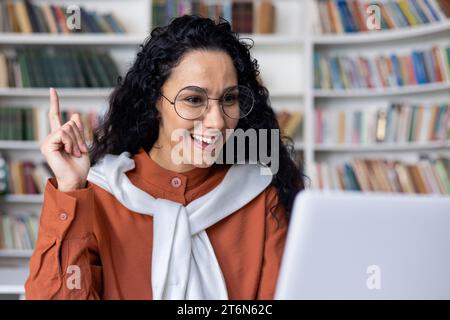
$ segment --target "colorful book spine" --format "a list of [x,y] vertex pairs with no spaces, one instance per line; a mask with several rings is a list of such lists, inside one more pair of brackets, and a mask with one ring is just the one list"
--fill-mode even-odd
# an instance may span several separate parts
[[[380,18],[379,24],[381,30],[394,29],[424,25],[431,23],[441,22],[450,19],[450,2],[447,0],[391,0],[377,1],[373,3],[363,0],[317,0],[312,2],[316,7],[314,8],[318,13],[315,18],[321,20],[313,24],[318,26],[318,33],[344,33],[365,32],[372,31],[367,29],[366,21],[367,17],[367,8],[369,4],[374,4],[379,8]],[[378,32],[378,29],[373,30]]]
[[409,55],[392,53],[388,55],[383,53],[371,58],[360,56],[356,57],[350,56],[337,55],[332,53],[322,53],[316,52],[314,55],[314,85],[316,89],[336,89],[340,90],[349,89],[399,87],[418,84],[420,85],[441,82],[450,82],[450,47],[441,46],[435,45],[430,48],[421,50],[413,50]]
[[363,158],[355,158],[348,162],[338,163],[318,162],[313,165],[312,179],[312,183],[313,188],[322,189],[347,190],[370,192],[389,192],[450,195],[450,159],[443,157],[439,157],[435,159],[423,159],[416,163],[407,163],[396,160],[373,159]]
[[420,104],[394,103],[385,108],[374,110],[337,110],[322,108],[315,108],[315,143],[326,145],[340,144],[345,145],[370,145],[386,143],[410,143],[425,144],[431,142],[443,142],[450,141],[450,103],[428,104]]
[[227,0],[219,1],[197,0],[154,0],[152,3],[152,26],[155,27],[167,25],[172,18],[181,16],[187,14],[192,14],[212,19],[217,22],[222,18],[231,24],[234,32],[243,33],[254,33],[269,34],[275,32],[275,25],[276,7],[271,0],[264,0],[256,2],[250,1],[239,1]]
[[0,212],[0,250],[30,250],[34,249],[36,242],[39,223],[39,217],[35,214],[31,212],[23,213],[6,213]]
[[77,29],[72,29],[67,26],[67,18],[71,12],[67,13],[67,6],[53,5],[27,0],[16,0],[7,3],[4,1],[0,2],[0,32],[38,33],[125,33],[126,30],[120,20],[111,12],[101,14],[92,10],[87,10],[82,6],[80,6],[81,16],[81,28]]

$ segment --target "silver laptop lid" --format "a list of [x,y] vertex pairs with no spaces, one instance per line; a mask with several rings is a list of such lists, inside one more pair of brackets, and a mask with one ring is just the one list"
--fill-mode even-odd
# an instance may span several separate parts
[[307,190],[297,195],[293,211],[275,297],[282,299],[450,299],[450,197],[440,196],[426,196],[391,194],[329,191],[325,192]]

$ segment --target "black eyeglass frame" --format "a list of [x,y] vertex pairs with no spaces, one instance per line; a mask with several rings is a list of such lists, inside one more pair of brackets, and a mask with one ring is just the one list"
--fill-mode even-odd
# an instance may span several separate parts
[[[183,119],[188,120],[195,120],[201,117],[209,107],[209,100],[214,100],[219,101],[220,106],[223,113],[228,117],[235,120],[239,120],[246,117],[253,109],[255,101],[253,93],[251,89],[246,86],[241,85],[237,85],[229,88],[224,92],[220,98],[212,98],[208,96],[206,91],[204,88],[196,86],[186,86],[179,90],[173,101],[169,99],[160,91],[160,95],[168,101],[172,106],[173,104],[174,109],[178,116],[179,116]],[[184,90],[190,88],[195,88],[196,91],[202,91],[207,98],[207,102],[201,114],[195,118],[192,119],[186,118],[180,115],[175,106],[176,101],[180,93]],[[243,116],[239,118],[234,118],[229,116],[224,110],[223,102],[223,98],[231,91],[235,89],[241,87],[246,88],[251,93],[253,101],[249,111]]]

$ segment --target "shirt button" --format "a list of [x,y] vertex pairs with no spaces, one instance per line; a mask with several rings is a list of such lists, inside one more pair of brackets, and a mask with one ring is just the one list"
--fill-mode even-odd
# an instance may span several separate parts
[[179,177],[175,177],[171,179],[171,185],[175,188],[176,188],[180,187],[181,183],[181,179]]
[[67,220],[67,214],[65,213],[60,213],[59,217],[61,221],[63,221]]

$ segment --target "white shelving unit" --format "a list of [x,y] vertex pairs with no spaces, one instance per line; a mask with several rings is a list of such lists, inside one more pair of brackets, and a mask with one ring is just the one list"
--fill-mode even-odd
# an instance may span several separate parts
[[39,148],[39,143],[34,141],[8,141],[0,140],[0,150],[38,150]]
[[9,194],[11,195],[6,195],[0,196],[0,204],[1,202],[8,203],[15,203],[19,204],[23,203],[30,204],[42,204],[43,200],[43,195],[39,194]]
[[367,89],[359,89],[337,90],[315,89],[314,92],[314,96],[318,98],[334,98],[367,97],[373,97],[378,98],[384,96],[403,96],[412,94],[429,93],[437,92],[446,91],[450,90],[450,83],[445,82],[443,83],[432,83],[420,85],[413,85],[398,87],[387,88]]
[[450,149],[450,142],[439,142],[419,143],[384,143],[361,145],[325,145],[327,144],[316,145],[315,150],[317,152],[351,152],[355,153],[362,152],[391,152],[432,151],[446,149]]
[[33,250],[0,250],[0,258],[27,258],[31,257],[32,251]]
[[[450,38],[450,21],[411,28],[346,35],[313,35],[311,8],[314,0],[281,0],[273,1],[276,8],[276,35],[251,35],[243,34],[240,38],[251,38],[254,42],[252,53],[260,65],[262,80],[269,90],[272,104],[275,111],[287,110],[304,112],[303,141],[294,136],[296,150],[303,153],[305,175],[312,177],[313,163],[318,160],[331,159],[345,159],[360,153],[393,157],[416,156],[422,152],[450,152],[450,143],[404,144],[348,145],[314,145],[314,111],[318,104],[329,109],[335,106],[356,108],[362,104],[370,104],[385,103],[393,99],[405,99],[416,98],[450,100],[450,83],[441,83],[385,89],[363,90],[317,90],[313,88],[313,57],[315,51],[329,51],[350,52],[357,47],[359,51],[381,50],[398,45],[408,48],[416,45],[417,40],[442,41]],[[148,36],[151,29],[152,0],[82,0],[77,2],[87,8],[102,12],[113,11],[128,29],[129,33],[122,35],[96,34],[54,35],[38,34],[0,34],[0,49],[28,46],[94,47],[107,48],[117,63],[122,74],[126,72],[133,60],[138,46]],[[30,105],[40,110],[41,129],[40,141],[47,135],[48,88],[0,88],[0,106],[15,106]],[[58,90],[62,109],[90,110],[96,107],[105,108],[112,88],[97,89],[83,88],[62,88]],[[22,142],[0,141],[0,151],[15,159],[42,159],[39,149],[39,142]],[[0,208],[40,211],[43,199],[42,195],[9,195],[0,197]],[[12,260],[26,267],[31,251],[0,250],[0,268],[4,264],[9,265]],[[21,284],[2,283],[6,276],[2,274],[0,269],[0,293],[23,294],[23,288]],[[62,0],[57,3],[73,3],[69,0]],[[38,2],[53,2],[52,0],[39,0]]]
[[385,30],[366,32],[362,32],[350,34],[334,35],[318,35],[314,37],[313,41],[315,45],[331,45],[336,44],[340,45],[345,44],[347,45],[365,43],[376,43],[408,39],[434,34],[445,33],[450,29],[450,20],[437,23],[432,23],[411,28],[404,28],[393,30]]
[[[59,88],[58,93],[59,97],[64,98],[68,97],[75,98],[107,98],[111,92],[113,88]],[[12,97],[15,98],[25,97],[38,98],[48,98],[49,94],[48,88],[0,88],[0,98]]]
[[75,34],[71,35],[59,34],[27,34],[3,33],[0,37],[0,43],[7,45],[62,45],[95,46],[107,46],[139,45],[145,37],[145,34],[138,34],[134,35],[128,34]]

